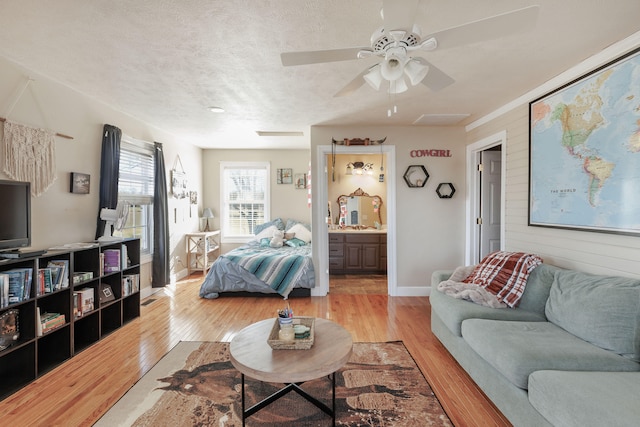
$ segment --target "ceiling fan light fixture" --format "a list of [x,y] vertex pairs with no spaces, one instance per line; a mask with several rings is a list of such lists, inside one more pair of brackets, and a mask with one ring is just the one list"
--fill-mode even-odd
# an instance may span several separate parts
[[408,90],[408,87],[403,77],[400,77],[400,78],[389,82],[389,93],[392,94],[397,94],[402,93]]
[[426,76],[429,70],[428,66],[421,63],[415,59],[411,59],[405,64],[404,71],[407,76],[410,80],[411,84],[414,86],[420,83]]
[[381,63],[380,70],[383,78],[390,81],[394,81],[402,77],[404,69],[404,64],[407,59],[393,53],[392,53],[387,55],[387,58]]
[[363,76],[363,78],[375,91],[379,90],[383,79],[381,74],[380,67],[381,66],[377,65],[372,67],[368,73]]

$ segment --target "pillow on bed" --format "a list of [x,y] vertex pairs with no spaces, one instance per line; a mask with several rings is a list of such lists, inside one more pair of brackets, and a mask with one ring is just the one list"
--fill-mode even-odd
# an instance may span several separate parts
[[284,242],[286,246],[294,247],[305,246],[307,243],[304,241],[298,238],[294,238],[288,240]]
[[258,235],[264,230],[274,225],[277,229],[284,230],[284,224],[280,217],[273,220],[259,225],[258,225],[254,227],[254,233],[256,236]]
[[285,231],[291,233],[295,233],[294,239],[299,239],[303,241],[308,244],[311,240],[312,235],[310,230],[306,226],[301,223],[297,223],[290,228]]
[[305,226],[308,230],[311,230],[311,228],[309,224],[306,224],[301,222],[297,220],[292,219],[288,219],[286,225],[284,229],[288,232],[291,228],[297,224],[301,224]]
[[260,231],[260,232],[255,234],[254,239],[256,241],[261,242],[261,239],[266,238],[272,239],[274,232],[278,230],[277,226],[273,225],[272,225],[265,228]]
[[271,238],[266,237],[259,239],[259,246],[262,247],[268,247],[270,246]]

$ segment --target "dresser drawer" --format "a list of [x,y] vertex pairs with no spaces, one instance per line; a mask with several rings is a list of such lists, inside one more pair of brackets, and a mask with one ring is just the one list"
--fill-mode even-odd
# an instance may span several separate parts
[[329,246],[329,257],[342,257],[344,254],[344,245],[341,243],[337,244],[333,243],[335,244],[330,243]]
[[344,241],[344,236],[343,234],[333,233],[329,233],[329,243],[343,243]]
[[379,239],[380,235],[378,234],[370,234],[355,233],[351,234],[345,234],[347,244],[348,243],[377,243],[381,240]]
[[344,269],[344,257],[330,257],[329,260],[329,268],[330,272],[334,272],[337,273]]

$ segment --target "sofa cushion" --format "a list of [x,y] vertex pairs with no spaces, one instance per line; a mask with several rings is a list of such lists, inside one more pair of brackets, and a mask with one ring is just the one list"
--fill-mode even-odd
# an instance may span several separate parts
[[601,276],[567,270],[556,272],[544,313],[550,321],[571,333],[597,346],[640,362],[640,281],[628,278]]
[[529,375],[533,372],[540,370],[620,371],[640,371],[640,364],[588,343],[549,322],[521,322],[478,319],[469,319],[462,322],[462,337],[475,352],[502,374],[512,383],[521,389],[527,389]]
[[529,400],[532,406],[552,424],[559,426],[608,426],[625,427],[638,426],[640,422],[640,405],[638,405],[638,396],[640,396],[640,372],[584,372],[546,371],[533,372],[529,378]]
[[495,309],[479,305],[469,301],[453,298],[432,287],[430,294],[430,299],[431,309],[442,321],[454,335],[461,337],[461,325],[464,320],[476,318],[485,319],[503,320],[524,321],[546,321],[545,315],[521,308],[513,309],[509,308]]

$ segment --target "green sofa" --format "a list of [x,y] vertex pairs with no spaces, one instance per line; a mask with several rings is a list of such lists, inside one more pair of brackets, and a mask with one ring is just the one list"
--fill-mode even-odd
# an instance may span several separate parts
[[437,271],[433,274],[430,298],[432,331],[483,391],[515,426],[636,426],[640,425],[640,315],[640,281],[629,278],[598,276],[541,264],[531,272],[523,295],[517,308],[490,308],[448,296],[438,290],[438,284],[450,277],[453,271]]

